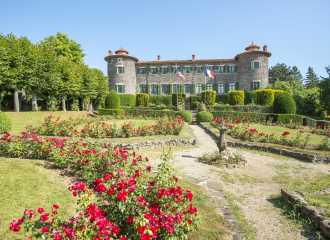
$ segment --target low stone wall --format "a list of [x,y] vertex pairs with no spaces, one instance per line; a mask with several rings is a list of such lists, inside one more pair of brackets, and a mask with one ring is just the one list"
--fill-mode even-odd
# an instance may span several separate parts
[[[304,153],[295,152],[288,150],[284,149],[280,149],[276,147],[259,145],[244,143],[240,142],[228,141],[227,139],[227,145],[230,147],[243,147],[245,148],[259,150],[287,156],[304,160],[311,162],[316,163],[330,164],[330,156],[321,155],[317,155]],[[219,139],[220,136],[219,133],[214,132],[214,130],[200,122],[200,126],[213,135],[215,138]]]
[[297,205],[301,208],[300,210],[304,212],[308,217],[310,219],[314,221],[316,226],[317,227],[322,230],[322,231],[326,236],[330,237],[330,218],[324,217],[321,212],[329,211],[327,209],[319,207],[312,206],[308,204],[308,203],[304,198],[303,193],[293,191],[285,189],[281,189],[281,195],[285,201],[287,201],[289,204],[294,205],[299,204]]

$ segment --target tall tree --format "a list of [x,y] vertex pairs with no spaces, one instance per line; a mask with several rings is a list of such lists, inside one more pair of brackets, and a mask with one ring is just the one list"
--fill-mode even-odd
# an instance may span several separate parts
[[312,67],[309,67],[308,70],[307,74],[306,72],[305,84],[306,88],[310,89],[318,86],[320,80],[319,79],[315,73]]
[[301,85],[303,82],[303,77],[299,70],[296,66],[293,66],[291,70],[291,75],[294,79],[294,81],[299,82]]
[[277,81],[292,82],[294,81],[294,77],[292,76],[291,67],[283,63],[281,64],[277,63],[279,64],[277,64],[269,69],[269,82],[270,84],[274,84]]
[[321,76],[322,80],[320,83],[320,101],[324,109],[325,110],[329,113],[328,114],[330,113],[330,103],[329,105],[330,99],[330,66],[326,67],[325,68],[328,75],[328,78],[322,77]]

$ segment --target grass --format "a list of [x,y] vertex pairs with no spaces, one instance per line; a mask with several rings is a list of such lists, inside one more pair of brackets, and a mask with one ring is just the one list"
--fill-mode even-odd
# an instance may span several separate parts
[[247,240],[253,240],[257,239],[257,231],[255,227],[243,216],[242,209],[234,202],[237,201],[241,201],[241,199],[235,196],[231,193],[227,191],[225,193],[232,212],[240,226],[243,232],[244,236]]
[[246,175],[242,175],[234,173],[231,173],[231,174],[224,170],[215,170],[211,169],[210,171],[212,172],[213,171],[218,172],[218,173],[221,177],[223,181],[229,183],[234,184],[238,182],[241,184],[252,184],[263,183],[263,181],[259,179]]
[[67,190],[68,186],[60,176],[59,176],[53,171],[47,168],[48,164],[43,161],[37,160],[15,159],[9,158],[0,158],[0,214],[0,239],[13,239],[24,238],[24,229],[21,229],[19,233],[15,233],[9,230],[9,226],[12,221],[21,218],[25,209],[31,210],[32,208],[36,212],[39,207],[43,207],[47,213],[50,211],[53,204],[60,205],[59,212],[63,217],[73,216],[76,209],[76,199],[73,197],[71,192]]
[[311,205],[320,207],[327,208],[329,211],[330,209],[330,193],[325,193],[321,194],[305,194],[304,196],[305,198]]

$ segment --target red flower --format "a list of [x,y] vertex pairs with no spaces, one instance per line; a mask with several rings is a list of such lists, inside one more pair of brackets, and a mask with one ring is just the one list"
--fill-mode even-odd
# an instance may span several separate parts
[[140,202],[143,202],[144,200],[144,199],[141,195],[140,198],[139,196],[137,200]]
[[190,225],[192,223],[191,219],[189,219],[188,222]]
[[120,230],[117,226],[115,226],[112,228],[112,232],[115,234],[119,234]]
[[62,240],[62,236],[61,235],[57,235],[54,240]]
[[289,133],[290,132],[286,131],[281,135],[284,136],[285,136],[289,134]]
[[39,208],[38,211],[40,214],[44,212],[44,209],[43,208]]
[[298,132],[303,133],[305,132],[300,130],[300,131]]
[[43,235],[44,234],[48,232],[48,227],[43,227],[42,230]]
[[243,122],[248,122],[248,120],[247,119],[243,119]]
[[49,213],[41,215],[41,220],[43,221],[47,221],[48,219]]
[[114,193],[114,189],[109,189],[108,193],[111,195]]
[[132,216],[133,217],[129,217],[127,221],[128,224],[130,224],[134,221],[134,217]]
[[53,208],[58,209],[60,207],[57,205],[53,205]]
[[151,166],[147,166],[148,171],[151,172]]

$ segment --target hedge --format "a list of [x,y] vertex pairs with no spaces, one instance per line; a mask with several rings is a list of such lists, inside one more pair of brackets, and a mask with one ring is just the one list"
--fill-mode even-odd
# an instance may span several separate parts
[[255,99],[256,91],[245,91],[244,105],[251,104],[251,103],[255,103]]
[[244,105],[230,106],[222,104],[220,105],[216,105],[211,107],[215,110],[213,111],[229,111],[246,112],[265,113],[272,113],[272,105],[268,105],[264,106],[251,104],[252,105]]
[[201,111],[197,113],[196,118],[197,123],[204,122],[209,122],[212,117],[213,119],[213,114],[210,112],[205,111]]
[[10,131],[12,126],[11,120],[10,119],[6,114],[1,111],[0,112],[0,134],[2,134]]
[[302,115],[290,114],[271,114],[267,116],[267,120],[271,120],[272,118],[272,122],[281,122],[285,124],[288,123],[292,122],[296,122],[300,124],[303,124],[303,119],[306,118]]
[[280,92],[276,97],[273,104],[273,110],[274,114],[295,114],[296,112],[296,104],[292,96],[287,92]]
[[244,98],[245,96],[244,91],[241,91],[237,90],[235,91],[229,91],[227,95],[228,99],[228,103],[231,105],[244,105]]
[[149,100],[149,94],[143,93],[139,93],[137,94],[136,95],[136,106],[142,106],[140,105],[147,107]]
[[120,99],[116,91],[112,90],[106,95],[105,100],[105,108],[108,109],[120,109]]
[[167,106],[171,106],[172,104],[172,96],[170,95],[150,95],[149,98],[149,103],[152,103],[158,105],[165,104]]
[[137,116],[142,114],[147,116],[150,117],[172,117],[178,113],[178,111],[154,110],[147,110],[137,109],[139,110],[131,109],[126,109],[126,113],[133,114],[133,116]]
[[192,114],[188,111],[180,111],[175,115],[179,115],[183,117],[184,118],[186,119],[184,120],[190,124],[192,123]]
[[175,106],[177,105],[177,100],[182,104],[184,104],[185,103],[186,95],[185,93],[173,93],[172,96],[172,105]]
[[120,115],[125,114],[125,111],[122,109],[111,109],[99,108],[99,115],[112,115],[116,116]]
[[258,121],[262,122],[267,120],[267,116],[269,115],[273,115],[270,113],[263,113],[245,112],[226,111],[212,111],[214,118],[222,117],[225,118],[231,118],[240,120],[247,119],[251,121]]
[[323,129],[326,125],[330,124],[330,122],[328,121],[323,120],[319,120],[311,118],[305,117],[303,120],[303,125],[312,127],[317,126],[322,126]]
[[136,102],[136,97],[135,95],[127,94],[119,94],[120,100],[120,105],[123,106],[135,106]]
[[263,89],[261,90],[257,90],[255,96],[255,103],[259,105],[272,105],[274,101],[274,90],[270,89]]
[[190,103],[198,101],[200,104],[201,100],[201,96],[195,95],[190,95],[189,97]]
[[[213,105],[214,105],[216,98],[216,91],[210,90],[206,90],[206,106]],[[205,105],[205,90],[202,90],[201,97],[201,103],[202,101]]]
[[218,103],[221,101],[222,103],[227,104],[228,102],[228,96],[226,95],[217,95],[216,98],[215,102]]

